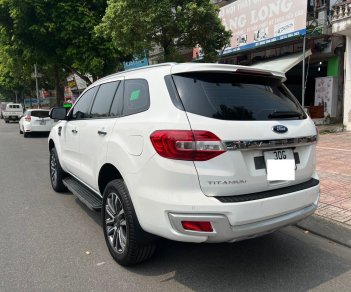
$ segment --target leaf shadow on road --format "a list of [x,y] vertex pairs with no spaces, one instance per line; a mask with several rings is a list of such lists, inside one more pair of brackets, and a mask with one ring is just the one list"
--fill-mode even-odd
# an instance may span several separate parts
[[[174,281],[190,289],[198,291],[233,291],[233,289],[241,291],[249,290],[272,291],[305,291],[321,285],[351,270],[351,260],[336,255],[317,245],[315,241],[311,242],[298,239],[285,231],[279,231],[274,233],[261,237],[235,243],[211,244],[199,244],[175,242],[163,239],[158,242],[158,247],[153,258],[146,262],[136,266],[126,268],[129,272],[149,277],[156,277],[160,280],[160,284],[167,288],[167,282]],[[96,223],[101,226],[101,212],[93,212],[77,199],[77,202]],[[302,237],[307,235],[300,231]]]
[[[228,244],[200,244],[180,243],[163,240],[159,243],[159,248],[154,258],[144,264],[130,268],[130,271],[146,276],[167,276],[160,282],[176,281],[189,288],[198,291],[231,291],[235,290],[242,291],[248,290],[271,291],[304,291],[318,286],[350,270],[351,262],[331,254],[326,251],[315,246],[306,244],[282,232],[276,233],[259,238]],[[316,263],[317,258],[318,267],[310,263]]]

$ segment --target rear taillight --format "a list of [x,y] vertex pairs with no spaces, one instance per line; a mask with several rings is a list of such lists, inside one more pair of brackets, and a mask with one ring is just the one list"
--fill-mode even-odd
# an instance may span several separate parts
[[27,116],[29,115],[25,116],[25,121],[26,121],[30,122],[31,120],[31,116]]
[[190,130],[159,130],[152,133],[150,137],[152,143],[156,151],[160,156],[171,159],[197,161],[205,161],[213,158],[225,152],[226,152],[226,147],[216,135],[208,131]]

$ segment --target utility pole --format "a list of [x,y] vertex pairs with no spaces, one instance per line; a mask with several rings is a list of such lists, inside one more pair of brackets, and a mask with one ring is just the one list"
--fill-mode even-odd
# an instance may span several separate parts
[[37,105],[38,109],[40,108],[39,103],[39,94],[38,81],[38,77],[37,66],[38,65],[34,64],[34,71],[36,72],[34,72],[36,83],[36,89]]
[[305,106],[305,62],[306,44],[306,35],[304,35],[303,40],[303,53],[302,75],[302,99],[301,104],[303,109]]

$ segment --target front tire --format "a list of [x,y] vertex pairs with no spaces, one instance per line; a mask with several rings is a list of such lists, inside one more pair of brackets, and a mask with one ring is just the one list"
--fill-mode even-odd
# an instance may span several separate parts
[[121,265],[126,266],[137,264],[151,258],[156,248],[153,236],[145,232],[141,227],[138,221],[127,187],[122,179],[117,179],[110,182],[106,187],[104,192],[102,210],[102,220],[105,239],[110,253],[115,260]]
[[57,152],[55,148],[50,149],[50,177],[52,188],[57,192],[63,192],[67,190],[66,186],[63,183],[63,179],[65,178],[66,174],[63,170],[60,164],[58,157]]

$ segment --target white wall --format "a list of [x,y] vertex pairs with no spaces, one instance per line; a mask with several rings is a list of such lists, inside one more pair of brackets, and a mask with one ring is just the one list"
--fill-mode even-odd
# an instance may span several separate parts
[[344,117],[343,122],[346,127],[346,131],[351,131],[351,36],[346,36],[346,41],[345,62],[345,67],[344,65],[345,71],[344,92]]

